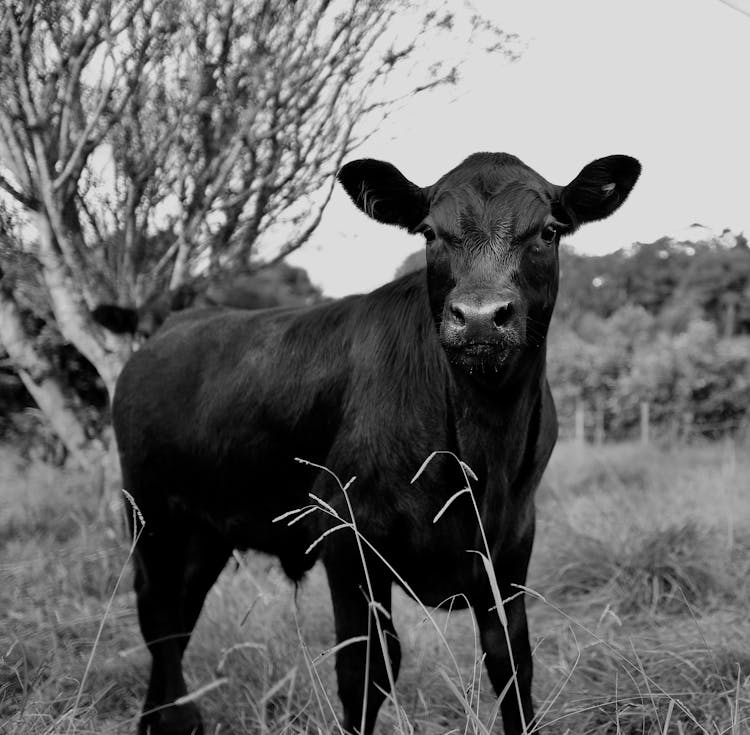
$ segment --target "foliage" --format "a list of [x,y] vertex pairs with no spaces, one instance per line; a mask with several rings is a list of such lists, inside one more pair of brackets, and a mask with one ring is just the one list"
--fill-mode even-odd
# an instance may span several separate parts
[[689,243],[664,238],[604,256],[583,256],[565,247],[561,248],[561,285],[555,321],[550,332],[550,378],[556,395],[564,431],[571,432],[576,402],[582,400],[591,425],[598,413],[607,436],[614,438],[632,436],[638,431],[641,401],[651,404],[650,421],[658,434],[673,438],[700,435],[714,437],[744,429],[750,418],[750,251],[743,235],[732,237],[733,243],[726,245],[726,231],[723,240]]
[[565,245],[560,250],[561,284],[556,311],[559,318],[575,327],[579,319],[590,312],[604,319],[625,305],[640,305],[652,315],[665,320],[664,327],[669,329],[678,314],[686,312],[701,316],[716,324],[723,335],[750,334],[750,249],[742,234],[731,237],[733,244],[727,245],[721,238],[700,242],[683,242],[664,237],[647,244],[641,243],[601,256],[583,256]]
[[657,433],[669,438],[685,438],[697,434],[714,437],[743,429],[750,414],[750,336],[719,338],[714,324],[701,320],[692,320],[684,331],[674,334],[655,329],[627,330],[623,318],[634,307],[624,307],[606,320],[602,320],[598,338],[592,341],[564,324],[554,325],[550,331],[549,374],[564,432],[570,432],[577,401],[582,400],[590,418],[601,413],[604,431],[610,438],[634,436],[639,426],[641,401],[651,405],[650,421]]

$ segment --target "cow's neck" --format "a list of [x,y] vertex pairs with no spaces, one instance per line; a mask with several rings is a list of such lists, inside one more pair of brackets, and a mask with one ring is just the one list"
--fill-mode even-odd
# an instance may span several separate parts
[[528,347],[508,368],[497,373],[489,373],[485,375],[469,374],[457,367],[451,366],[452,380],[450,390],[453,404],[457,413],[482,430],[494,434],[496,430],[503,432],[512,430],[506,422],[515,420],[514,426],[519,432],[527,422],[529,404],[536,402],[543,389],[546,375],[546,347]]
[[545,382],[546,351],[543,347],[530,349],[513,369],[515,374],[501,376],[495,383],[481,382],[452,367],[453,378],[449,397],[452,409],[458,456],[476,472],[478,479],[473,485],[487,529],[495,538],[504,535],[502,517],[509,517],[512,506],[526,505],[530,500],[521,481],[525,465],[534,452],[539,431],[541,406]]

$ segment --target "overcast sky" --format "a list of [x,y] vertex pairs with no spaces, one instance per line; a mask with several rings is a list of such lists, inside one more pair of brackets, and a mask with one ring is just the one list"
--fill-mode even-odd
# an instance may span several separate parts
[[[633,154],[643,163],[643,175],[625,206],[607,221],[586,226],[568,241],[585,253],[605,253],[637,241],[651,241],[664,234],[677,233],[696,221],[720,232],[725,227],[750,234],[750,18],[718,0],[478,0],[474,6],[492,17],[504,30],[520,34],[525,49],[519,61],[509,63],[501,55],[470,58],[456,89],[428,97],[421,95],[393,114],[386,126],[355,155],[389,160],[418,185],[428,185],[474,151],[504,151],[515,154],[553,183],[566,184],[590,160],[613,153]],[[339,189],[312,241],[290,260],[308,269],[312,279],[332,295],[366,291],[390,280],[406,255],[422,246],[421,239],[366,220]]]

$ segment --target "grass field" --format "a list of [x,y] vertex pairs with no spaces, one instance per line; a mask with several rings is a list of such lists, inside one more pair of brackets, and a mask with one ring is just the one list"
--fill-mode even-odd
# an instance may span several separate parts
[[[529,579],[529,615],[535,663],[535,699],[544,733],[750,733],[750,451],[726,443],[666,450],[626,445],[582,449],[569,445],[558,446],[538,497],[539,523]],[[39,465],[22,466],[12,452],[0,450],[0,733],[132,733],[145,687],[149,658],[138,631],[119,502],[102,497],[89,478]],[[248,553],[229,565],[210,596],[186,657],[187,679],[200,702],[210,733],[334,732],[338,710],[332,656],[325,653],[334,643],[329,596],[322,571],[316,566],[297,595],[270,558]],[[395,702],[383,706],[380,732],[482,732],[492,721],[496,706],[478,655],[470,614],[437,612],[430,621],[416,604],[398,593],[394,615],[405,653]],[[434,623],[444,632],[450,652],[436,633]]]

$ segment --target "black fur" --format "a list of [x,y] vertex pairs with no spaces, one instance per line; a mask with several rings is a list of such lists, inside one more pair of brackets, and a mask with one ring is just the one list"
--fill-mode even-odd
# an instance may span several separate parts
[[[185,693],[180,660],[206,594],[234,548],[253,548],[277,555],[289,577],[298,582],[320,554],[329,576],[338,641],[368,634],[368,616],[376,614],[387,635],[391,670],[398,675],[399,643],[389,615],[393,574],[374,555],[367,553],[369,576],[366,580],[351,530],[335,530],[310,554],[305,550],[338,521],[316,511],[290,526],[273,519],[310,503],[311,492],[349,520],[346,499],[329,474],[295,462],[295,456],[328,467],[344,481],[357,476],[348,492],[360,533],[389,561],[410,591],[427,604],[471,605],[476,615],[491,682],[501,692],[514,672],[488,581],[478,556],[466,550],[483,550],[480,528],[468,497],[460,497],[436,524],[433,518],[466,481],[456,460],[439,453],[413,485],[410,480],[433,450],[449,450],[468,464],[478,477],[472,484],[500,591],[505,599],[522,711],[513,689],[500,705],[506,735],[518,735],[532,718],[531,687],[532,666],[524,604],[514,585],[524,583],[534,534],[534,494],[556,439],[556,414],[545,375],[545,338],[557,287],[557,244],[542,237],[566,189],[551,185],[513,157],[477,153],[427,190],[414,186],[393,168],[370,161],[350,163],[342,173],[350,192],[382,187],[384,178],[394,182],[386,219],[428,233],[427,269],[411,273],[368,294],[316,306],[251,312],[213,308],[176,314],[126,365],[117,386],[112,410],[125,483],[147,523],[136,549],[136,584],[140,622],[154,660],[145,709],[161,708],[142,717],[141,732],[187,733],[202,726],[196,706],[163,707]],[[371,733],[388,681],[379,643],[372,642],[367,711],[362,715],[366,645],[348,645],[337,652],[337,670],[346,730]],[[367,606],[368,582],[379,607]]]

